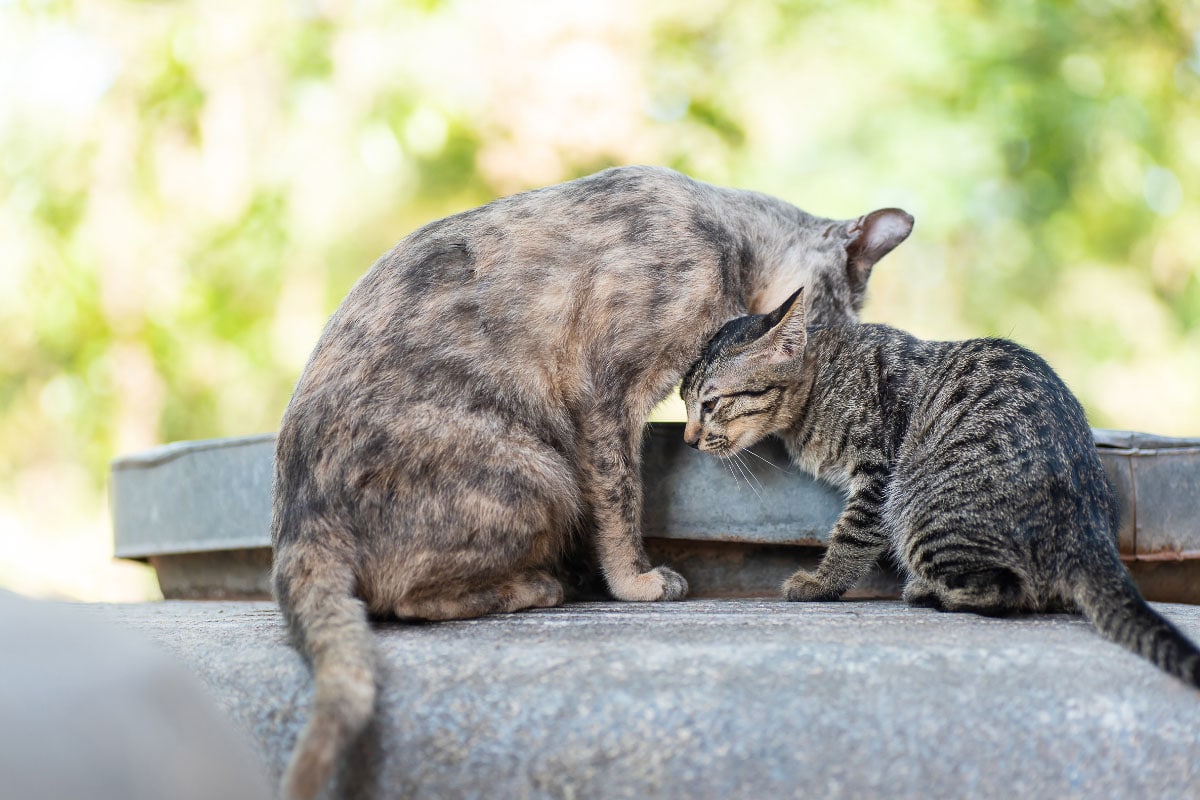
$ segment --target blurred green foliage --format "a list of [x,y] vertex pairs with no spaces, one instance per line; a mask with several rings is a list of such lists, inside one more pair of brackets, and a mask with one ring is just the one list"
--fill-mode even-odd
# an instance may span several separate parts
[[0,3],[0,320],[6,339],[0,366],[0,501],[34,506],[45,500],[22,477],[68,467],[88,477],[69,501],[96,505],[111,456],[167,441],[273,430],[324,320],[357,277],[401,236],[432,219],[518,191],[621,163],[665,163],[705,180],[767,191],[821,215],[847,217],[898,204],[917,216],[916,235],[878,269],[867,316],[934,337],[1008,335],[1043,352],[1081,395],[1096,425],[1200,433],[1200,11],[1194,1],[1088,0],[1081,2],[842,2],[739,0],[573,3],[406,2],[125,3]]

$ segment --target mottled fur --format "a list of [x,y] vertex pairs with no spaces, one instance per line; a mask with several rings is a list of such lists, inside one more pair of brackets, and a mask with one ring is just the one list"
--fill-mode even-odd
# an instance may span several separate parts
[[810,473],[846,489],[848,503],[832,531],[827,552],[815,573],[798,571],[782,587],[787,600],[836,600],[888,550],[909,574],[904,597],[913,604],[988,614],[1049,610],[1080,610],[1102,634],[1194,686],[1200,686],[1200,651],[1146,603],[1121,563],[1116,546],[1117,507],[1080,404],[1042,358],[1008,340],[991,339],[930,343],[881,324],[807,328],[800,291],[772,313],[734,319],[715,335],[681,383],[688,413],[685,441],[703,450],[727,456],[774,432],[782,438],[794,460]]
[[623,600],[668,600],[683,597],[687,583],[673,571],[649,564],[640,540],[641,492],[639,462],[644,421],[714,330],[735,315],[772,308],[801,280],[814,287],[810,300],[813,318],[830,324],[855,320],[871,265],[909,234],[911,217],[890,209],[845,222],[816,218],[769,196],[708,186],[666,169],[615,168],[577,181],[521,194],[428,225],[407,237],[360,280],[331,319],[297,385],[277,439],[273,531],[276,595],[297,644],[313,665],[317,701],[284,779],[287,797],[312,797],[326,781],[342,752],[371,718],[375,689],[372,645],[366,616],[444,620],[558,604],[564,594],[554,566],[575,535],[591,547],[612,595]]

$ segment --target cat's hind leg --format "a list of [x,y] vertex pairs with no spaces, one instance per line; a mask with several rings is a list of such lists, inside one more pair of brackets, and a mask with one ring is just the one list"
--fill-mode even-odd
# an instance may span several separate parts
[[397,618],[436,621],[473,618],[495,613],[509,613],[531,608],[553,607],[562,603],[564,589],[559,581],[546,572],[537,570],[513,578],[498,585],[464,591],[454,595],[444,596],[430,596],[405,600],[396,605],[393,612]]
[[959,576],[955,579],[963,584],[951,589],[939,582],[931,582],[917,576],[911,577],[905,585],[902,600],[913,606],[951,612],[970,612],[988,616],[1004,616],[1024,609],[1023,592],[1011,584],[1011,574],[1005,575],[1006,570],[986,570],[969,577]]
[[912,576],[905,588],[904,599],[914,605],[922,605],[950,612],[970,612],[988,616],[1003,616],[1030,609],[1026,582],[1015,566],[1010,566],[1013,558],[987,544],[982,544],[968,536],[946,533],[930,533],[926,531],[922,544],[908,549],[905,560]]

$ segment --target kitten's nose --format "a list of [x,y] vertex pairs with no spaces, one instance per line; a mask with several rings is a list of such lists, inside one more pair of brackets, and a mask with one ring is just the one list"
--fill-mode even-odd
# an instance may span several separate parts
[[684,436],[684,440],[687,445],[693,448],[698,448],[700,442],[701,436],[700,426],[689,423],[685,427]]

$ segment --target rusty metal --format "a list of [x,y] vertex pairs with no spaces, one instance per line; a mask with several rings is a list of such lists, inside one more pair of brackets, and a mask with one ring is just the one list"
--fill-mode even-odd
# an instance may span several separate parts
[[272,550],[268,547],[156,555],[149,556],[148,561],[155,570],[165,599],[248,600],[267,599],[271,597],[270,573],[272,561]]
[[1118,541],[1123,559],[1127,561],[1183,561],[1200,559],[1200,440],[1164,437],[1147,434],[1097,429],[1094,433],[1101,459],[1122,500],[1122,513]]

